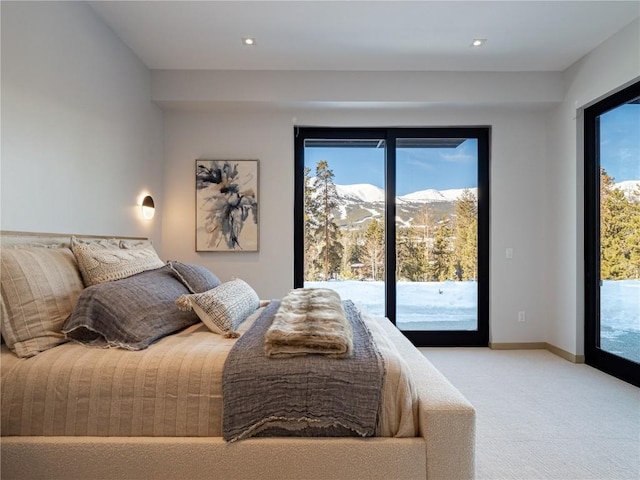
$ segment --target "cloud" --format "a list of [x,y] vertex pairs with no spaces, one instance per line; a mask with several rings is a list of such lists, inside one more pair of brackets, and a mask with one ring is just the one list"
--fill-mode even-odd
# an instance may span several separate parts
[[419,169],[425,171],[432,171],[435,169],[435,165],[429,160],[426,160],[418,155],[412,155],[406,159],[403,163],[403,167],[410,167],[414,169]]
[[452,153],[444,152],[440,152],[440,157],[444,160],[449,162],[460,163],[468,163],[475,160],[475,155],[472,155],[462,150]]

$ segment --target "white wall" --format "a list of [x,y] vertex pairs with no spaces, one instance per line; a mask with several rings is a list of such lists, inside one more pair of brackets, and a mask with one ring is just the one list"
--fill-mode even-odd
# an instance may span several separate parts
[[[235,275],[247,277],[264,297],[279,296],[292,285],[293,124],[308,125],[382,126],[393,125],[492,125],[493,131],[491,178],[491,293],[490,304],[491,342],[498,343],[546,341],[572,354],[583,354],[583,236],[581,135],[575,110],[640,76],[640,34],[637,20],[563,73],[474,73],[415,72],[411,74],[367,72],[152,72],[152,98],[166,109],[165,142],[167,177],[165,194],[172,210],[166,210],[163,237],[169,255],[204,262],[226,279]],[[261,202],[261,251],[256,254],[196,254],[193,250],[193,161],[197,158],[260,158],[262,163]],[[518,310],[527,311],[527,321],[519,324],[516,319]],[[504,248],[514,247],[514,259],[504,259]]]
[[549,200],[552,210],[549,220],[550,267],[546,296],[548,300],[549,320],[546,337],[548,342],[564,350],[580,355],[584,354],[584,238],[583,234],[584,216],[583,164],[582,143],[582,108],[640,77],[640,21],[636,20],[600,46],[577,62],[565,72],[566,95],[564,101],[550,113],[547,125],[549,177]]
[[[491,329],[493,342],[540,342],[545,340],[546,304],[541,288],[548,276],[546,257],[548,251],[546,226],[547,206],[544,111],[497,108],[429,108],[405,110],[387,109],[305,109],[271,110],[263,106],[254,110],[206,112],[176,111],[165,112],[165,147],[166,169],[163,245],[166,257],[207,265],[224,280],[239,276],[255,287],[262,299],[280,297],[293,287],[293,193],[294,178],[293,125],[372,126],[391,126],[492,125],[491,188]],[[256,253],[195,253],[194,171],[196,158],[223,159],[260,159],[260,251]],[[527,323],[517,323],[518,310],[527,310]],[[506,261],[504,253],[506,247],[514,248],[514,258]]]
[[178,71],[154,70],[152,80],[152,98],[162,106],[185,106],[199,108],[203,106],[235,103],[242,104],[314,106],[359,105],[366,103],[380,106],[394,104],[409,108],[427,105],[537,105],[561,102],[564,92],[561,72],[436,72],[430,71],[412,72],[276,71],[214,71],[184,70]]
[[5,230],[122,235],[150,236],[160,249],[161,217],[147,222],[140,218],[137,202],[143,193],[150,192],[161,210],[164,203],[162,196],[163,166],[162,137],[162,111],[150,101],[150,72],[85,3],[76,2],[3,2],[1,6],[2,61],[1,84],[2,103],[1,198],[1,228]]
[[[74,2],[2,3],[2,160],[0,173],[1,229],[16,230],[152,236],[163,257],[204,263],[226,280],[237,275],[255,286],[262,298],[279,297],[293,286],[293,125],[388,126],[492,125],[491,206],[491,329],[493,342],[549,342],[572,353],[582,353],[582,160],[577,146],[576,109],[640,76],[640,28],[637,20],[564,73],[459,73],[293,72],[154,72],[150,73],[85,4]],[[194,246],[194,162],[196,158],[260,158],[260,251],[256,253],[196,253]],[[136,203],[145,190],[153,194],[160,214],[150,223],[140,220]],[[525,324],[515,321],[519,309],[528,312]],[[506,246],[515,249],[512,261],[503,258]],[[162,113],[149,99],[169,109],[162,124]]]

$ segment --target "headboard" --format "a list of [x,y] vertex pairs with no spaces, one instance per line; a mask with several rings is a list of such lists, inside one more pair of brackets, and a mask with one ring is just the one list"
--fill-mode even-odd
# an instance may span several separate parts
[[49,246],[70,247],[72,237],[80,238],[87,241],[96,240],[121,239],[126,240],[143,241],[148,239],[144,237],[95,235],[75,234],[51,233],[31,232],[9,231],[0,231],[0,247],[35,246]]

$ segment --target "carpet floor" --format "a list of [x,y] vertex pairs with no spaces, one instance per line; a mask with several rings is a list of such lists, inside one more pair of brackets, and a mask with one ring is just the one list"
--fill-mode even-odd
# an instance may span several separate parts
[[421,352],[450,380],[477,409],[476,455],[477,479],[498,480],[524,479],[533,480],[640,480],[640,389],[583,364],[573,364],[545,350],[491,350],[487,348],[419,348]]

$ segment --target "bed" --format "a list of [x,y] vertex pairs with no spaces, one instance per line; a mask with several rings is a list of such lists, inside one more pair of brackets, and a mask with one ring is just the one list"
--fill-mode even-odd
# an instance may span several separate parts
[[[111,325],[84,324],[83,309],[104,308],[103,292],[116,289],[119,282],[145,280],[147,284],[126,287],[133,302],[142,299],[136,288],[152,288],[166,280],[176,289],[169,295],[194,302],[207,292],[219,293],[232,285],[234,299],[239,285],[226,282],[215,285],[197,266],[159,261],[147,239],[100,237],[2,232],[2,351],[1,355],[2,401],[1,475],[3,479],[101,479],[185,478],[262,479],[361,479],[471,479],[475,471],[475,411],[470,404],[387,319],[363,316],[362,321],[383,361],[384,383],[379,392],[382,407],[376,421],[374,436],[302,436],[265,429],[260,436],[229,437],[225,416],[231,403],[224,365],[262,324],[267,328],[282,299],[274,299],[255,304],[255,292],[248,301],[252,306],[245,320],[227,325],[209,325],[197,307],[183,308],[172,325],[160,320],[152,322],[162,330],[123,342],[114,331],[115,339],[93,334]],[[9,322],[19,300],[27,315],[59,316],[53,325],[37,324],[44,331],[38,338]],[[125,272],[99,268],[86,277],[98,255],[135,259]],[[14,292],[28,287],[35,299],[32,303]],[[127,308],[127,295],[118,290],[119,308]],[[89,250],[89,259],[77,253]],[[241,292],[252,291],[250,287],[241,286]],[[223,410],[223,390],[228,402]],[[169,288],[159,288],[163,296]]]

